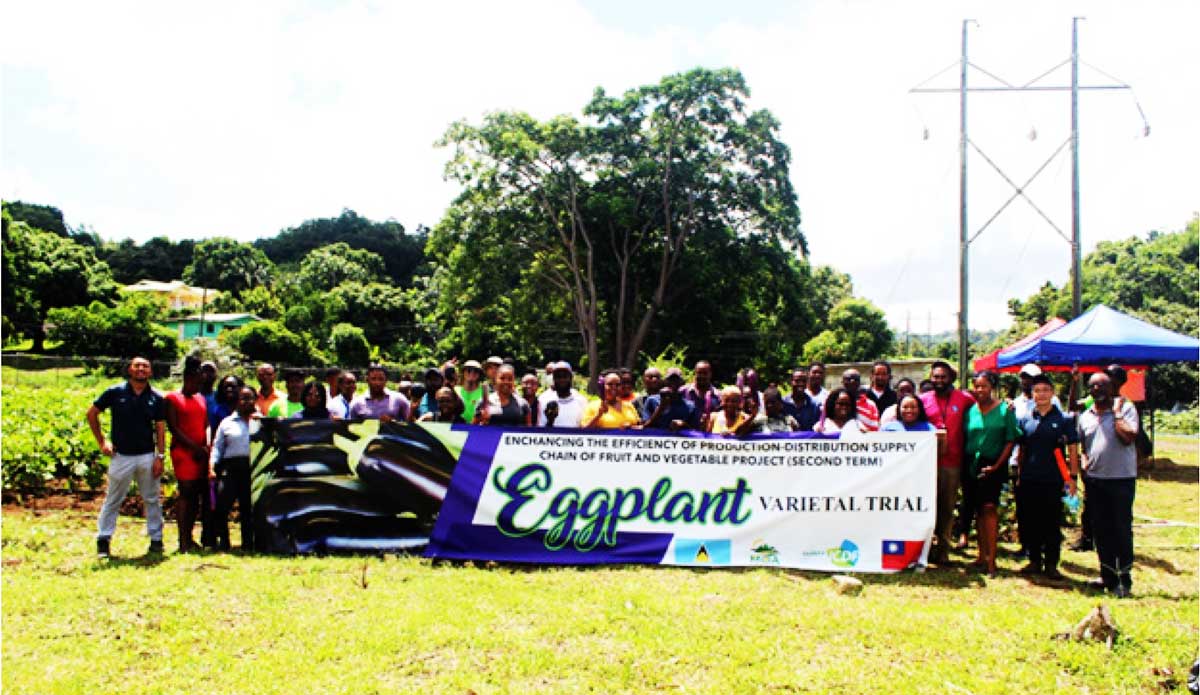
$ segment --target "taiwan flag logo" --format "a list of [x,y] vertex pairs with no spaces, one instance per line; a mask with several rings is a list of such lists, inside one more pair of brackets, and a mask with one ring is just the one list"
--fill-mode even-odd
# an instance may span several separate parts
[[883,569],[902,570],[907,568],[918,561],[924,547],[924,541],[882,540],[881,564]]

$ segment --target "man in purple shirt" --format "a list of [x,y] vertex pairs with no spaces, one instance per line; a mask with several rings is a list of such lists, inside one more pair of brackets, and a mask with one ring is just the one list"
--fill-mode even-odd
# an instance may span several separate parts
[[402,422],[408,420],[409,404],[406,398],[401,394],[386,388],[388,376],[384,366],[376,364],[368,367],[366,377],[369,392],[355,398],[349,409],[349,418],[354,419],[377,419],[383,422],[397,420]]
[[930,378],[933,383],[933,390],[920,394],[929,421],[939,430],[939,437],[944,437],[944,446],[939,447],[937,467],[936,533],[937,545],[930,557],[935,564],[946,564],[952,541],[953,518],[960,482],[962,460],[965,447],[965,433],[964,422],[967,411],[975,402],[974,397],[962,390],[954,388],[957,372],[945,361],[936,361],[931,366]]

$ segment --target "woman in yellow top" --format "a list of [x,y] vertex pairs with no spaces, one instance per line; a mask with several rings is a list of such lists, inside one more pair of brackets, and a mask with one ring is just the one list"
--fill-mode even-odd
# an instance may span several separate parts
[[626,429],[640,424],[640,417],[632,404],[621,399],[619,373],[610,372],[603,377],[604,388],[601,400],[589,402],[584,408],[581,420],[585,429]]
[[751,411],[747,412],[742,409],[743,397],[740,387],[731,384],[720,391],[721,409],[711,415],[708,421],[708,432],[728,436],[744,436],[754,430],[754,421],[757,414],[757,403],[756,399],[751,405]]

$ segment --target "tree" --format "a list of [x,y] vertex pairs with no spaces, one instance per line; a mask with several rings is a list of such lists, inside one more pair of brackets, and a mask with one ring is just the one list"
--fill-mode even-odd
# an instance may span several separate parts
[[55,234],[61,237],[70,237],[71,235],[60,209],[47,205],[27,203],[20,201],[4,201],[2,206],[4,211],[8,212],[12,220],[26,223],[30,227]]
[[84,304],[93,300],[105,300],[114,296],[116,288],[107,265],[97,259],[93,251],[63,236],[33,228],[23,222],[12,221],[7,226],[4,242],[6,285],[13,283],[11,301],[5,301],[3,312],[10,325],[33,339],[32,352],[44,352],[45,322],[49,311],[54,308]]
[[[441,276],[450,297],[462,292],[453,282],[486,282],[497,291],[520,280],[563,302],[581,342],[591,376],[598,374],[602,349],[618,364],[632,364],[658,320],[690,299],[682,289],[688,272],[704,266],[696,251],[700,237],[719,252],[749,238],[777,244],[793,253],[806,253],[794,192],[788,177],[790,152],[778,138],[778,122],[766,111],[747,112],[744,102],[749,90],[738,71],[696,69],[612,98],[599,89],[584,110],[588,123],[564,115],[542,123],[523,113],[502,112],[489,115],[479,127],[460,122],[451,126],[441,143],[456,148],[446,173],[465,188],[431,238],[431,255],[461,261],[476,249],[485,254],[501,253],[517,278],[501,276],[496,267],[474,262],[478,275],[462,275],[456,268]],[[469,248],[455,257],[452,250]]]
[[373,251],[351,248],[346,242],[338,242],[309,251],[300,264],[298,279],[302,287],[308,291],[325,292],[346,283],[363,284],[383,280],[384,264],[382,258]]
[[886,354],[893,342],[893,334],[882,311],[865,299],[849,298],[841,301],[833,308],[829,316],[829,328],[804,345],[805,361],[840,362],[849,362],[871,360]]
[[122,285],[132,284],[144,279],[170,281],[182,278],[185,270],[192,261],[196,245],[194,240],[184,239],[177,242],[162,236],[151,239],[140,245],[131,239],[125,239],[120,242],[109,242],[102,244],[98,251],[99,257],[111,266],[115,280]]
[[275,267],[262,251],[249,244],[242,243],[226,237],[216,237],[201,241],[195,246],[191,263],[183,270],[183,280],[189,284],[229,292],[236,296],[253,287],[269,284]]
[[257,240],[254,245],[262,251],[275,263],[280,265],[298,263],[314,249],[344,241],[350,248],[371,251],[383,260],[385,274],[393,284],[402,287],[410,286],[414,277],[425,263],[425,248],[429,229],[419,226],[415,234],[406,234],[403,225],[391,219],[380,223],[363,217],[345,208],[338,217],[309,220],[296,227],[282,230],[276,237]]

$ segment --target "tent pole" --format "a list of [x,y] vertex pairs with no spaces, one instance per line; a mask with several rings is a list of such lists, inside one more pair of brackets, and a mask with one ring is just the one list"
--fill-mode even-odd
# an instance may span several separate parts
[[1152,366],[1148,366],[1146,379],[1147,383],[1147,401],[1150,411],[1150,425],[1151,433],[1150,437],[1151,447],[1151,460],[1153,460],[1154,452],[1156,446],[1155,435],[1156,437],[1155,424],[1155,413],[1153,405],[1153,370]]

